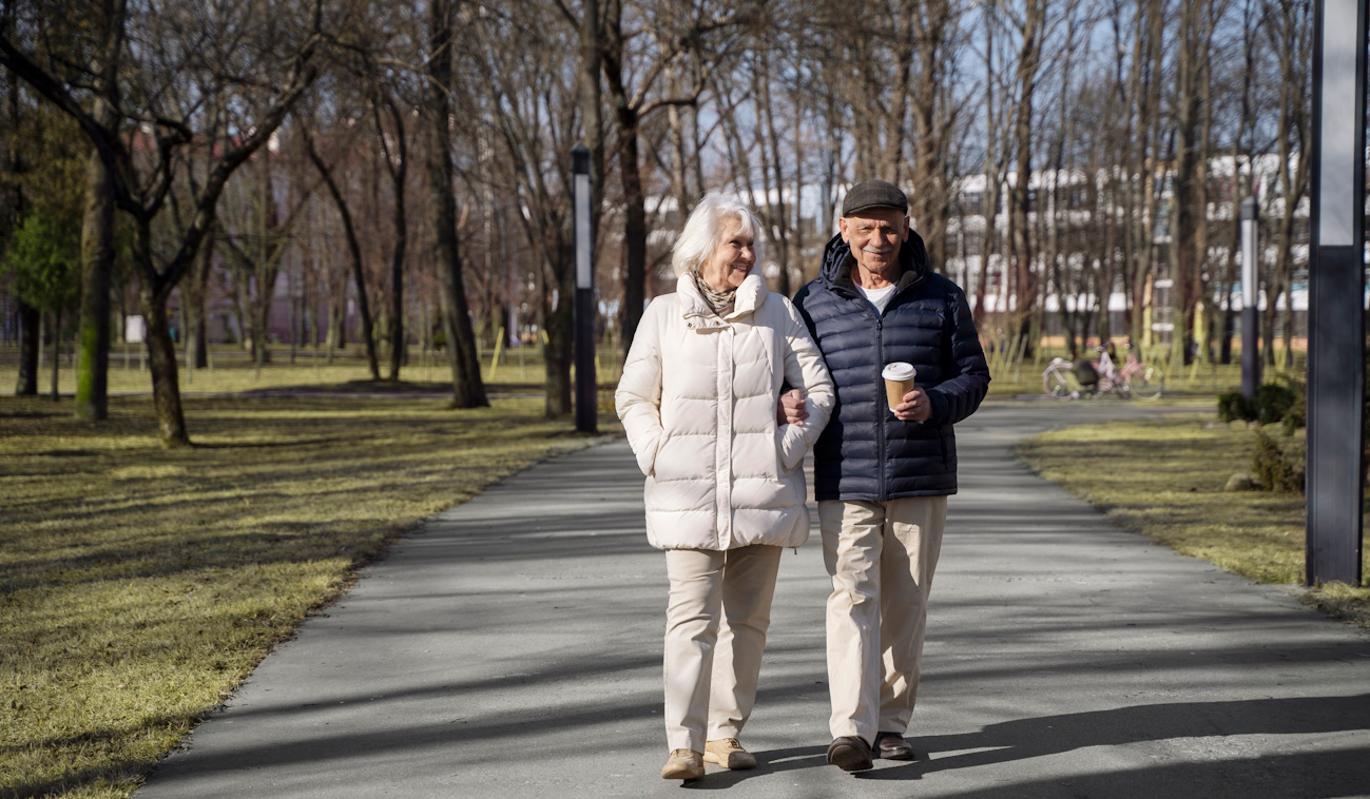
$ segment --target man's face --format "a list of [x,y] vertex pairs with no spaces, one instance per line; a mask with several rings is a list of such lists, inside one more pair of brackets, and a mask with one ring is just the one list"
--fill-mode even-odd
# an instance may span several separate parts
[[898,272],[898,251],[908,235],[908,217],[902,212],[893,208],[875,208],[856,212],[853,216],[839,218],[839,229],[843,239],[849,245],[852,254],[858,265],[865,270],[889,279]]

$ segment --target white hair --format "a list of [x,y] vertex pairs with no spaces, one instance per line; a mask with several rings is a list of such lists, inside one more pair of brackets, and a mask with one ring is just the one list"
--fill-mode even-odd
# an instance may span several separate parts
[[761,226],[749,208],[738,199],[719,193],[710,193],[701,200],[691,214],[672,249],[672,267],[677,277],[698,271],[713,253],[723,234],[724,220],[735,219],[741,222],[741,232],[753,238],[753,250],[756,265],[761,265]]

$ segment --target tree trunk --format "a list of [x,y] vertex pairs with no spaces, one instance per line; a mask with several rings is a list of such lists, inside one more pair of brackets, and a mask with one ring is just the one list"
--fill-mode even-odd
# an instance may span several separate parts
[[553,256],[561,260],[552,271],[556,277],[558,300],[555,308],[551,307],[551,291],[543,291],[544,323],[547,340],[544,346],[546,390],[545,412],[548,418],[560,418],[572,412],[572,385],[570,372],[572,363],[572,315],[574,291],[573,276],[573,253],[569,245],[553,250]]
[[983,319],[991,256],[997,249],[997,218],[1000,177],[998,162],[999,127],[996,123],[994,49],[994,31],[996,23],[987,16],[985,27],[985,80],[986,150],[984,164],[985,183],[981,198],[981,212],[985,222],[983,232],[978,273],[975,285],[972,313],[978,319]]
[[[110,285],[114,262],[114,189],[111,176],[98,153],[92,152],[88,158],[81,241],[82,286],[77,343],[76,395],[74,412],[77,418],[88,421],[106,420],[108,416],[108,374],[110,339]],[[98,99],[96,114],[109,125],[111,115],[101,110],[106,104]]]
[[900,94],[912,96],[913,150],[912,185],[916,188],[909,200],[913,226],[923,235],[934,270],[944,268],[947,250],[946,232],[950,206],[948,192],[949,159],[944,156],[951,131],[947,131],[942,90],[945,83],[943,66],[948,59],[945,49],[952,11],[947,0],[934,0],[910,5],[906,11],[914,25],[912,38],[918,69],[915,75],[906,67],[902,85],[908,89]]
[[1031,318],[1038,301],[1036,279],[1032,266],[1034,257],[1032,237],[1028,222],[1032,204],[1029,182],[1032,174],[1032,122],[1033,94],[1037,78],[1040,49],[1040,32],[1045,11],[1043,0],[1030,0],[1027,4],[1017,71],[1020,98],[1015,112],[1014,133],[1016,176],[1012,192],[1013,204],[1010,220],[1012,259],[1015,273],[1017,306],[1014,311],[1018,321],[1016,333],[1020,341],[1020,351],[1024,358],[1032,358],[1037,343],[1031,339]]
[[[789,247],[789,219],[784,197],[785,179],[783,168],[783,156],[775,123],[771,91],[772,81],[769,54],[763,49],[760,59],[758,123],[765,201],[761,210],[775,238],[779,275],[777,283],[777,291],[786,297],[791,294]],[[772,204],[772,190],[775,198]]]
[[432,0],[430,7],[430,53],[429,72],[431,87],[429,105],[433,139],[429,154],[429,175],[435,213],[435,230],[440,274],[447,307],[446,320],[447,348],[451,362],[453,386],[453,406],[459,408],[487,407],[489,403],[482,380],[475,338],[467,306],[456,226],[457,215],[449,137],[450,112],[448,94],[452,82],[451,55],[453,8],[450,0]]
[[1200,100],[1197,84],[1199,68],[1196,62],[1202,55],[1197,49],[1197,11],[1192,3],[1186,3],[1180,21],[1182,42],[1177,55],[1176,137],[1177,145],[1173,195],[1174,199],[1173,227],[1169,251],[1172,283],[1171,296],[1173,317],[1172,362],[1190,364],[1194,355],[1194,328],[1199,266],[1195,261],[1197,230],[1199,163],[1200,157],[1198,135]]
[[215,228],[211,227],[206,233],[199,259],[198,267],[189,273],[184,295],[186,302],[188,321],[186,332],[185,357],[188,369],[202,369],[208,367],[208,347],[207,336],[208,326],[205,307],[208,290],[208,283],[212,268],[212,260],[215,244]]
[[59,401],[59,382],[61,343],[61,323],[62,319],[61,308],[59,307],[49,316],[50,324],[50,399],[54,402]]
[[639,166],[637,110],[620,105],[617,115],[619,123],[619,167],[624,204],[625,256],[625,278],[621,341],[625,359],[637,327],[641,320],[645,298],[646,270],[646,242],[647,232],[644,194]]
[[18,371],[15,389],[16,396],[36,396],[38,392],[39,352],[39,342],[41,335],[41,313],[35,308],[20,300],[18,304],[19,318],[19,352]]
[[402,114],[392,99],[387,98],[383,101],[394,128],[396,151],[393,156],[386,142],[386,136],[377,110],[377,131],[392,184],[394,196],[392,219],[396,241],[392,253],[390,274],[391,290],[388,335],[390,344],[388,381],[395,382],[400,379],[400,370],[405,361],[404,288],[404,266],[407,244],[405,189],[407,169],[407,145]]
[[[625,276],[620,338],[624,359],[627,355],[643,312],[646,281],[646,227],[645,196],[642,183],[639,148],[639,108],[630,102],[623,74],[624,42],[621,23],[622,3],[615,1],[606,6],[604,25],[604,47],[595,49],[594,58],[601,58],[607,88],[613,99],[618,145],[616,151],[623,197]],[[588,76],[584,83],[588,94],[598,95],[598,80],[591,88]],[[591,57],[590,48],[585,45],[584,38],[591,31],[582,30],[582,46],[587,60]]]
[[248,352],[253,363],[256,359],[250,315],[247,310],[249,304],[245,298],[246,289],[244,285],[246,281],[241,271],[235,270],[230,276],[229,281],[232,293],[233,310],[237,333],[239,337],[239,348]]
[[[356,227],[348,205],[330,169],[323,161],[317,150],[311,137],[306,136],[306,144],[309,158],[319,172],[340,215],[350,255],[351,272],[356,293],[361,327],[361,336],[365,345],[368,366],[372,381],[380,381],[379,361],[375,341],[375,327],[371,313],[365,282],[362,251],[356,231]],[[346,289],[341,292],[342,299],[341,322],[337,344],[340,348],[345,346],[344,337],[346,313]]]
[[163,447],[172,448],[190,446],[181,401],[175,345],[170,335],[166,295],[156,293],[145,285],[140,291],[140,298],[146,322],[146,343],[152,380],[153,398]]

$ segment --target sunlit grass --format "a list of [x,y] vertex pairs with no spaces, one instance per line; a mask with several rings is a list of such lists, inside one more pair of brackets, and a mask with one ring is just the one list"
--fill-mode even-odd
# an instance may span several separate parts
[[[1250,473],[1255,434],[1245,428],[1216,424],[1209,415],[1130,422],[1113,422],[1042,433],[1020,445],[1017,453],[1037,472],[1100,508],[1122,527],[1140,532],[1187,555],[1200,558],[1258,582],[1296,584],[1303,580],[1306,508],[1303,496],[1256,491],[1234,492],[1223,490],[1228,478],[1236,472]],[[1308,592],[1305,600],[1370,628],[1370,588],[1336,584]],[[1364,551],[1363,573],[1370,576],[1370,551]]]
[[310,612],[342,591],[357,565],[375,557],[395,535],[540,457],[586,444],[566,423],[543,420],[541,395],[498,400],[492,410],[452,411],[441,394],[390,398],[187,398],[186,413],[195,448],[163,450],[147,397],[114,398],[109,422],[96,426],[73,420],[70,400],[0,398],[0,769],[0,795],[128,796],[144,773]]

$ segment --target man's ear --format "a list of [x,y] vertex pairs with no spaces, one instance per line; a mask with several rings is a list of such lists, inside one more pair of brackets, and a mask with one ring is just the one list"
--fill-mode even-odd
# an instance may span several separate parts
[[906,214],[902,220],[901,241],[904,241],[908,239],[910,228],[911,230],[910,219]]
[[844,242],[850,244],[850,237],[846,217],[839,217],[839,232]]

